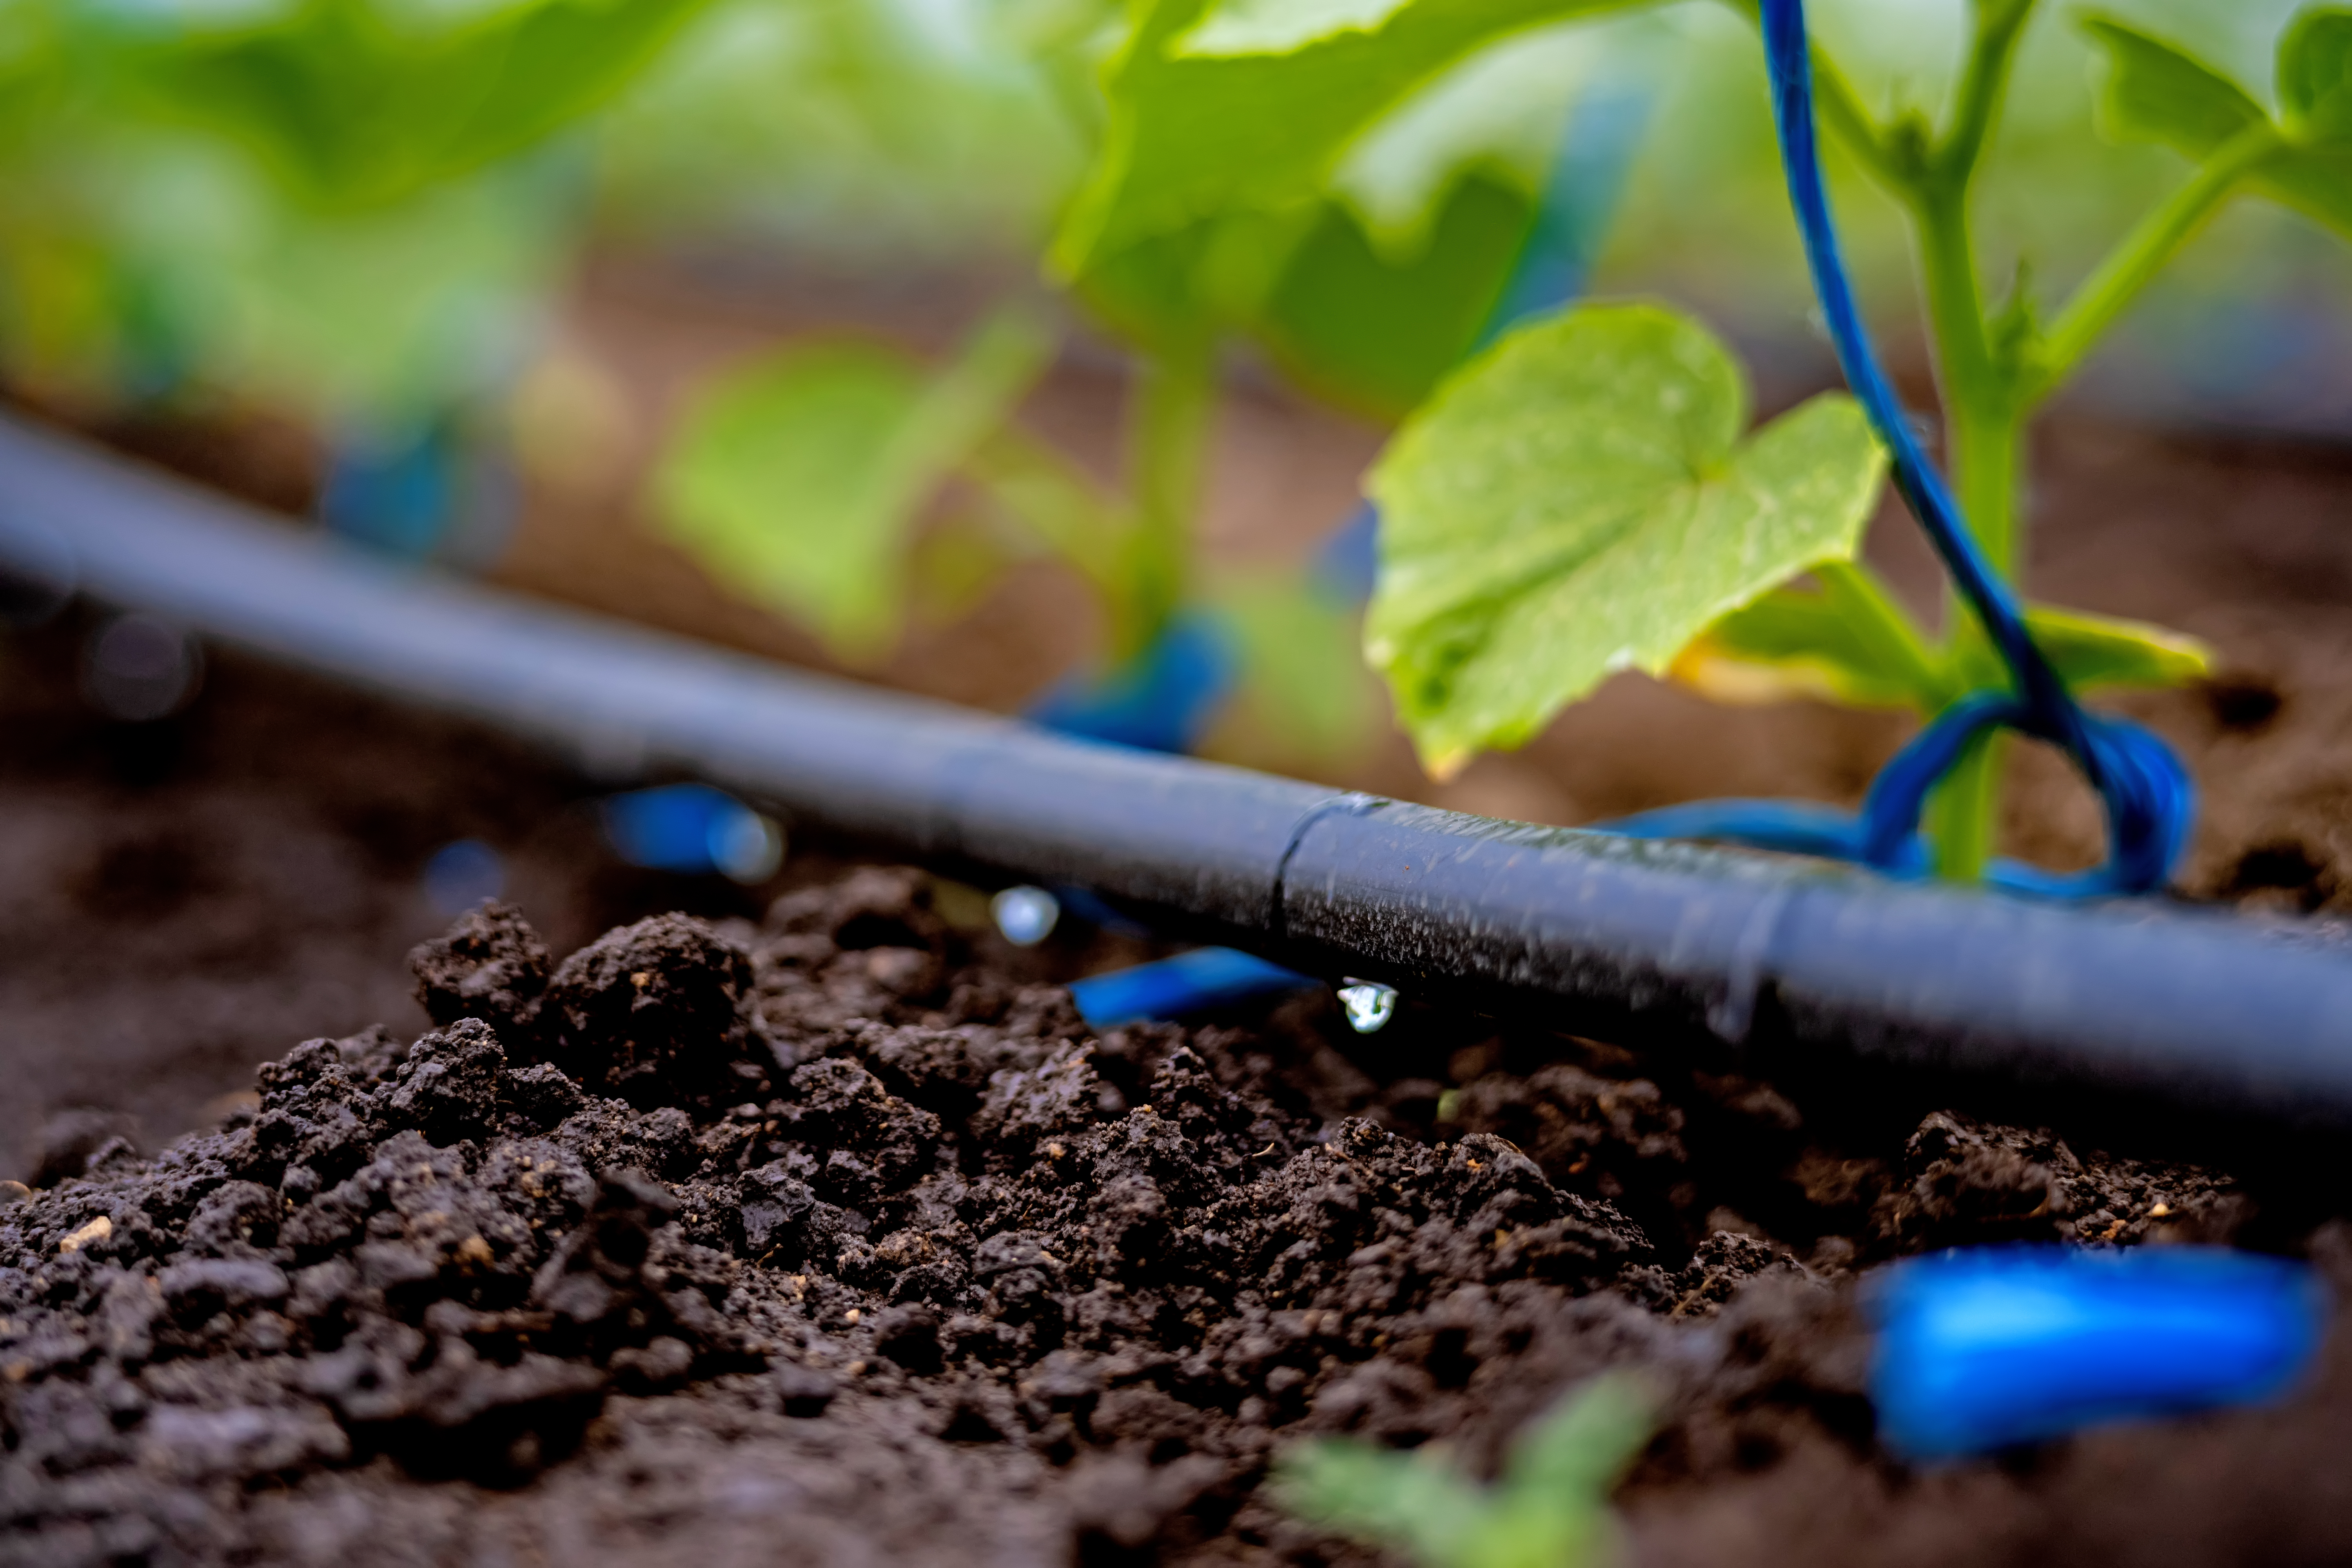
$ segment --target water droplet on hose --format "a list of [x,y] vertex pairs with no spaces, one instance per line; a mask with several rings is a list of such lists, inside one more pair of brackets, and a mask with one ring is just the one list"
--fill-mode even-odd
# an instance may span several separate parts
[[1399,994],[1394,988],[1381,983],[1360,980],[1348,978],[1337,993],[1350,1026],[1358,1034],[1371,1034],[1388,1025],[1393,1016]]

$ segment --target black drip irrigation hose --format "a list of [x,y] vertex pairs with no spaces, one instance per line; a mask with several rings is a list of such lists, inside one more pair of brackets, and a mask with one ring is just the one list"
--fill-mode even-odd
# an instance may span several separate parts
[[695,773],[819,826],[938,863],[963,862],[1035,882],[1076,884],[1323,976],[1360,976],[1480,1008],[1526,1009],[1570,1031],[1623,1026],[1822,1060],[1953,1071],[2041,1091],[2164,1103],[2189,1113],[2352,1128],[2352,952],[2320,927],[2297,928],[2147,902],[2070,907],[1870,875],[1813,862],[1482,819],[1187,760],[1067,740],[1015,721],[787,668],[678,637],[373,559],[211,493],[27,426],[0,418],[0,560],[21,573],[67,574],[80,594],[171,620],[202,637],[605,761]]

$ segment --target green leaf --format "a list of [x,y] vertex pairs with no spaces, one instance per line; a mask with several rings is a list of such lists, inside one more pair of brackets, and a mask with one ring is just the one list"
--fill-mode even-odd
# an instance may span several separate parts
[[1819,396],[1742,442],[1749,399],[1731,354],[1700,325],[1658,306],[1586,306],[1516,331],[1448,381],[1382,454],[1370,488],[1383,510],[1381,578],[1367,625],[1367,656],[1386,676],[1425,765],[1442,778],[1486,747],[1517,745],[1610,673],[1628,667],[1663,674],[1691,639],[1721,616],[1816,563],[1852,556],[1877,492],[1885,461],[1857,405],[1842,395]]
[[2347,237],[2352,237],[2352,147],[2298,147],[2270,161],[2252,178],[2256,189],[2331,227]]
[[1204,17],[1182,41],[1184,53],[1205,56],[1282,54],[1341,32],[1374,32],[1408,0],[1223,0],[1210,6]]
[[[2114,17],[2091,16],[2084,23],[2093,39],[2106,51],[2110,68],[2103,100],[2103,116],[2110,132],[2123,138],[2160,142],[2201,161],[2234,136],[2270,121],[2264,107],[2242,88],[2173,46]],[[2250,177],[2252,187],[2352,237],[2352,145],[2323,141],[2291,146],[2264,162]],[[2302,95],[2306,120],[2315,110],[2321,131],[2333,125],[2343,102],[2326,86],[2329,70],[2340,68],[2341,34],[2333,10],[2312,13],[2282,40],[2282,90]],[[2290,87],[2289,46],[2296,49]]]
[[2268,121],[2265,108],[2241,87],[2176,47],[2117,18],[2092,14],[2083,20],[2086,32],[2106,53],[2109,68],[2101,104],[2109,132],[2124,139],[2160,142],[2201,159],[2240,132]]
[[244,145],[295,194],[317,205],[347,207],[389,203],[519,153],[600,106],[640,70],[706,0],[547,0],[439,33],[419,34],[398,28],[369,0],[310,0],[257,29],[176,40],[148,51],[136,72],[149,100],[168,113],[204,124]]
[[1499,1484],[1483,1489],[1452,1469],[1441,1447],[1405,1456],[1351,1440],[1327,1440],[1297,1446],[1276,1459],[1273,1486],[1278,1503],[1304,1520],[1371,1545],[1405,1551],[1425,1568],[1583,1568],[1608,1537],[1610,1494],[1654,1427],[1654,1400],[1638,1378],[1605,1373],[1581,1386],[1516,1439]]
[[871,658],[898,632],[905,563],[913,525],[939,486],[1007,416],[1045,363],[1051,341],[1025,317],[1005,312],[982,327],[953,367],[927,384],[916,366],[893,351],[853,342],[792,349],[723,378],[687,415],[656,479],[661,510],[670,535],[695,553],[720,584],[747,597],[809,620],[845,659]]
[[1256,577],[1227,584],[1213,596],[1213,608],[1231,632],[1241,655],[1241,705],[1260,731],[1281,742],[1286,751],[1317,760],[1342,757],[1367,739],[1378,716],[1361,657],[1358,614],[1352,605],[1295,578]]
[[1514,184],[1489,178],[1480,170],[1458,181],[1440,207],[1426,243],[1418,253],[1402,262],[1387,257],[1347,205],[1326,202],[1260,313],[1256,332],[1287,373],[1325,398],[1391,419],[1415,407],[1470,349],[1507,284],[1534,218],[1534,203]]
[[2301,141],[2312,142],[2352,142],[2352,8],[2314,7],[2300,13],[2280,39],[2277,71],[2281,104],[2289,130]]
[[1106,325],[1146,352],[1182,356],[1206,352],[1221,333],[1255,320],[1318,215],[1303,205],[1278,214],[1243,210],[1206,217],[1182,228],[1150,236],[1109,257],[1077,281],[1077,294]]
[[[1880,656],[1862,626],[1828,594],[1790,585],[1774,591],[1710,625],[1673,663],[1672,677],[1715,700],[1745,704],[1811,698],[1850,705],[1936,710],[1958,694],[1946,680],[1928,685],[1906,679]],[[2069,686],[2076,690],[2179,686],[2210,671],[2210,649],[2195,638],[2147,624],[2037,605],[2026,614],[2034,639]]]
[[1075,280],[1139,240],[1236,208],[1281,208],[1308,202],[1319,192],[1349,142],[1381,112],[1483,44],[1546,22],[1625,7],[1640,0],[1404,0],[1364,28],[1345,20],[1370,16],[1378,7],[1333,6],[1318,12],[1324,30],[1280,54],[1188,54],[1179,43],[1204,16],[1207,0],[1143,0],[1137,26],[1106,69],[1108,122],[1096,163],[1058,232],[1050,261],[1059,277]]
[[1516,1439],[1486,1518],[1474,1532],[1475,1560],[1485,1568],[1571,1568],[1591,1560],[1609,1530],[1608,1500],[1622,1474],[1654,1430],[1654,1400],[1637,1377],[1604,1373],[1583,1385]]
[[1473,171],[1499,184],[1524,192],[1532,204],[1544,192],[1561,148],[1573,100],[1595,71],[1594,31],[1571,23],[1538,29],[1484,48],[1393,106],[1351,141],[1331,173],[1329,190],[1352,208],[1376,249],[1391,262],[1408,262],[1426,246],[1444,203]]
[[1790,586],[1776,589],[1714,622],[1676,657],[1669,671],[1673,679],[1719,702],[1745,705],[1811,698],[1853,706],[1905,708],[1935,707],[1898,674],[1885,668],[1861,629],[1822,592]]
[[1296,1445],[1276,1460],[1271,1485],[1280,1505],[1301,1520],[1374,1546],[1406,1549],[1426,1568],[1469,1568],[1461,1549],[1484,1512],[1486,1501],[1476,1487],[1444,1466],[1443,1454],[1425,1450],[1411,1456],[1381,1449],[1361,1440],[1328,1439]]
[[2048,606],[2030,608],[2026,620],[2039,647],[2069,686],[2078,690],[2125,688],[2160,688],[2182,685],[2201,678],[2211,671],[2211,649],[2199,639],[2148,624]]

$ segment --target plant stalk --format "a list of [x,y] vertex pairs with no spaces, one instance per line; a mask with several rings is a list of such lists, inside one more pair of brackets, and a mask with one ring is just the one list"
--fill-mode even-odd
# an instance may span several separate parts
[[2036,404],[2062,385],[2103,335],[2157,274],[2250,175],[2286,146],[2267,120],[2235,135],[2205,160],[2190,181],[2148,214],[2078,289],[2042,339],[2021,392],[2024,401]]
[[1204,348],[1158,353],[1141,362],[1128,404],[1128,466],[1137,522],[1129,542],[1126,590],[1113,609],[1113,658],[1122,663],[1156,643],[1191,591],[1189,556],[1217,395],[1213,354]]
[[[2023,420],[2015,409],[1971,414],[1959,405],[1947,419],[1958,499],[1969,523],[1999,571],[2011,576],[2021,541],[2017,500]],[[1995,731],[1974,744],[1930,798],[1927,820],[1938,875],[1964,882],[1980,878],[1992,851],[2006,737]],[[1954,595],[1948,609],[1947,660],[1963,691],[2001,679],[1990,643],[1969,607]]]

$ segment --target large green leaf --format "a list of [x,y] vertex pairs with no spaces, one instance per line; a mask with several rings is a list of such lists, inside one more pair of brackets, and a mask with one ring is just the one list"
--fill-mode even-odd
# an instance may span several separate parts
[[1205,353],[1222,334],[1254,322],[1317,219],[1316,208],[1303,205],[1278,212],[1243,209],[1222,213],[1142,239],[1105,258],[1077,281],[1077,294],[1109,328],[1148,352],[1178,355]]
[[[1392,6],[1321,4],[1295,28],[1207,26],[1187,38],[1210,15],[1209,0],[1141,0],[1138,24],[1106,71],[1108,117],[1097,161],[1056,237],[1051,264],[1064,279],[1077,279],[1140,240],[1237,207],[1279,208],[1308,201],[1319,191],[1349,142],[1381,112],[1483,44],[1546,22],[1625,7],[1640,0],[1403,0]],[[1244,44],[1270,39],[1285,46],[1281,53],[1211,53],[1220,37]]]
[[1655,305],[1586,306],[1512,333],[1447,382],[1382,455],[1370,488],[1383,510],[1381,577],[1367,626],[1367,656],[1387,677],[1425,765],[1443,777],[1486,747],[1522,744],[1559,710],[1619,668],[1664,672],[1689,641],[1724,615],[1816,563],[1852,555],[1877,493],[1884,460],[1858,407],[1843,395],[1821,395],[1743,441],[1748,395],[1737,362],[1704,327]]
[[429,33],[403,30],[368,0],[307,0],[296,9],[251,30],[181,38],[145,52],[137,76],[151,101],[171,113],[206,124],[241,143],[300,197],[324,205],[356,206],[390,202],[520,152],[602,105],[644,66],[705,0],[546,0],[457,27]]
[[2282,108],[2290,129],[2299,139],[2312,142],[2352,142],[2352,8],[2315,7],[2301,13],[2282,37],[2279,47],[2278,86]]
[[1004,420],[1044,364],[1051,342],[1024,318],[1008,313],[985,325],[952,368],[927,383],[917,366],[894,351],[855,342],[792,349],[727,376],[706,393],[677,432],[656,481],[662,516],[672,537],[694,552],[722,585],[757,603],[788,611],[812,623],[842,658],[867,658],[886,647],[899,625],[905,563],[913,526],[938,487]]
[[[2200,161],[2232,138],[2270,120],[2264,107],[2245,89],[2176,47],[2115,17],[2095,16],[2084,19],[2090,37],[2105,50],[2110,67],[2102,105],[2110,132],[2125,138],[2158,141]],[[2253,188],[2352,237],[2352,142],[2296,138],[2249,176]],[[2309,103],[2321,110],[2323,128],[2339,102],[2323,88],[2337,38],[2334,26],[2313,25],[2309,16],[2283,40],[2282,86],[2292,71],[2301,83],[2291,90],[2309,95]],[[2305,50],[2289,66],[2286,45]],[[2338,14],[2321,11],[2316,16],[2323,23]]]
[[1403,261],[1386,257],[1351,208],[1339,202],[1325,203],[1258,316],[1256,332],[1293,376],[1324,397],[1387,418],[1398,417],[1423,401],[1437,381],[1468,352],[1507,284],[1534,218],[1534,201],[1516,185],[1475,171],[1459,181],[1440,205],[1424,247]]

